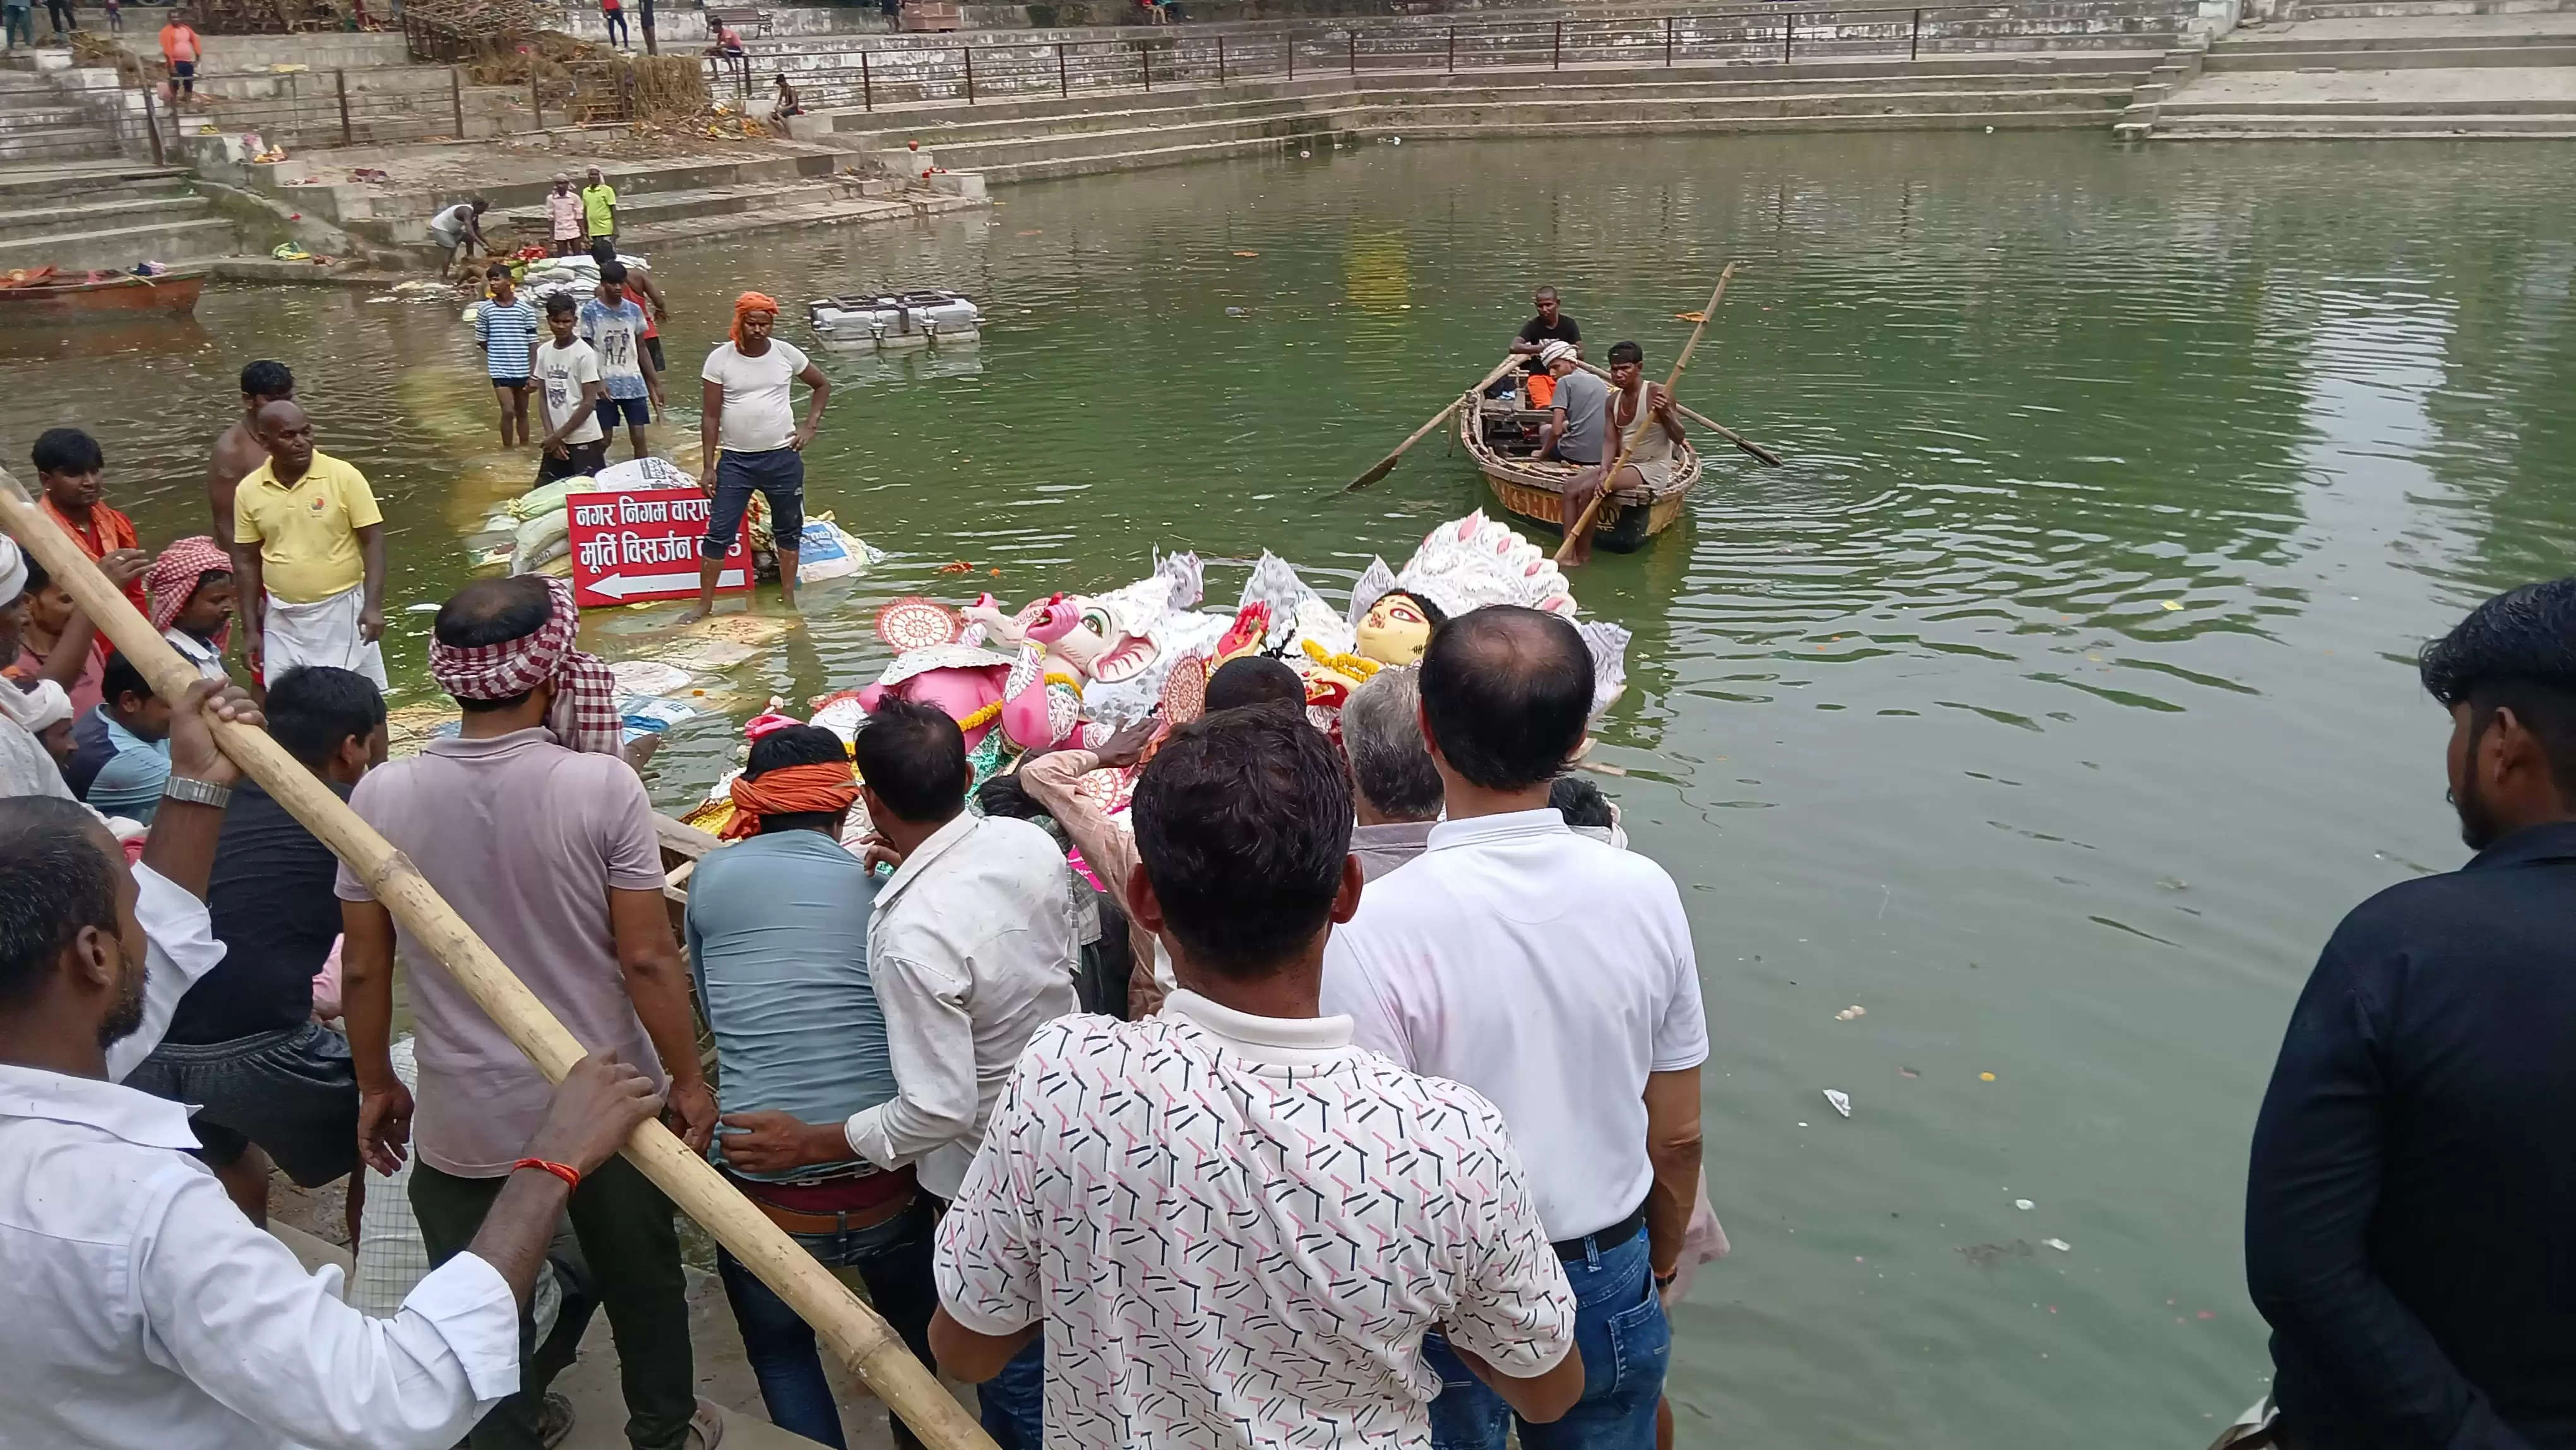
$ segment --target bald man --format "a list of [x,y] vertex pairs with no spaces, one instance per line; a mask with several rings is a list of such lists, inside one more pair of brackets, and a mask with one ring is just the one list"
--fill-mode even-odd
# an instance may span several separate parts
[[269,680],[303,664],[322,664],[356,671],[383,688],[388,684],[379,641],[383,631],[382,592],[385,573],[380,511],[364,476],[354,467],[317,449],[311,420],[290,399],[262,405],[252,420],[268,460],[243,478],[235,494],[235,526],[246,653],[254,668]]

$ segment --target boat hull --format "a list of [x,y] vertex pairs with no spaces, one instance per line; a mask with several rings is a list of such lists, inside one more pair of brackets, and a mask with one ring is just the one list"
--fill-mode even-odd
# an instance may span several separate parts
[[128,320],[147,313],[182,314],[192,312],[207,279],[201,274],[172,274],[149,278],[130,276],[101,282],[0,289],[0,325],[59,325],[94,320]]
[[[1563,491],[1582,471],[1570,466],[1508,455],[1496,449],[1485,437],[1486,414],[1500,405],[1473,394],[1458,408],[1458,439],[1483,474],[1497,505],[1517,518],[1562,533],[1567,525]],[[1687,443],[1681,447],[1670,483],[1651,492],[1631,490],[1611,495],[1596,514],[1591,538],[1596,548],[1619,553],[1634,552],[1682,519],[1688,496],[1702,474],[1703,460]]]

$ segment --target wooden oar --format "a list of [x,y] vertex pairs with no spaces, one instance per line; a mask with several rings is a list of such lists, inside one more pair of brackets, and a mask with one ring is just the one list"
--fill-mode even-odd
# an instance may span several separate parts
[[1356,491],[1366,488],[1385,477],[1409,449],[1437,428],[1460,406],[1507,373],[1528,361],[1525,355],[1510,355],[1466,394],[1453,401],[1433,416],[1374,466],[1344,486],[1343,491]]
[[[1745,438],[1723,425],[1700,414],[1675,400],[1674,411],[1686,419],[1716,433],[1734,446],[1768,466],[1782,466],[1782,460],[1768,449]],[[1580,367],[1606,379],[1608,371],[1588,362],[1578,361]]]
[[[994,1442],[878,1316],[657,1120],[637,1128],[622,1150],[625,1156],[814,1327],[922,1441],[941,1450],[994,1450]],[[406,859],[262,729],[210,720],[217,746],[355,872],[414,937],[444,964],[484,1011],[551,1081],[558,1081],[586,1051]],[[0,525],[38,561],[164,698],[175,702],[198,676],[62,529],[36,509],[16,479],[0,469]]]
[[[1566,527],[1563,541],[1553,560],[1561,566],[1567,563],[1575,547],[1611,495],[1612,484],[1648,428],[1656,425],[1650,406],[1642,399],[1638,418],[1632,430],[1626,433],[1614,461],[1602,472],[1600,488],[1578,518]],[[1736,264],[1731,261],[1723,268],[1711,296],[1663,386],[1668,396],[1679,380],[1717,308]],[[1615,416],[1610,404],[1605,403],[1605,413]]]

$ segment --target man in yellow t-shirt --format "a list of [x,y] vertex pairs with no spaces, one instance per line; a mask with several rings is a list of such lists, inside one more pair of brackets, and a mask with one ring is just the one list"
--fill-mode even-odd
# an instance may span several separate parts
[[618,200],[617,192],[606,182],[601,168],[594,166],[588,169],[586,184],[579,190],[585,217],[586,236],[593,240],[613,237],[615,230],[615,210]]
[[357,671],[384,688],[388,682],[381,651],[384,558],[380,511],[364,476],[353,466],[316,449],[311,421],[296,403],[283,399],[263,406],[252,421],[269,459],[242,479],[235,496],[235,536],[247,657],[268,683],[300,665],[321,664]]

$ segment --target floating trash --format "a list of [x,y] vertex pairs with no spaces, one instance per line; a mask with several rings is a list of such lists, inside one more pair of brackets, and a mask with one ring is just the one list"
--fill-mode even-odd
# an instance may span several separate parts
[[1824,1089],[1823,1094],[1829,1103],[1846,1120],[1852,1116],[1852,1107],[1848,1095],[1838,1090]]
[[2042,1240],[2043,1245],[2047,1247],[2062,1253],[2071,1252],[2071,1245],[2065,1240],[2053,1237]]

